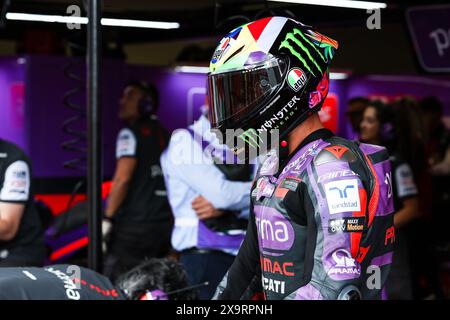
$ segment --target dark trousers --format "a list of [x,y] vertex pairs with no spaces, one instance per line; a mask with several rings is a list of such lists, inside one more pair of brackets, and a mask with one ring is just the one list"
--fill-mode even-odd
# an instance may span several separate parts
[[218,285],[233,262],[235,258],[235,256],[219,251],[209,251],[205,253],[200,253],[193,251],[181,252],[180,261],[184,267],[187,273],[190,285],[195,285],[204,282],[209,282],[209,285],[198,289],[199,298],[202,300],[211,300]]
[[391,270],[388,276],[386,284],[387,296],[388,300],[413,300],[411,268],[407,240],[404,230],[401,229],[396,232],[396,239],[395,248],[393,256],[393,260],[391,266]]
[[172,228],[172,221],[163,221],[152,223],[147,225],[143,224],[126,224],[114,225],[107,246],[108,251],[104,261],[104,275],[114,282],[120,275],[130,270],[138,265],[146,259],[155,258],[162,258],[169,254],[171,248],[170,239]]
[[46,250],[44,246],[34,246],[22,248],[22,247],[9,250],[9,252],[6,258],[0,258],[0,267],[39,267],[43,266],[45,260],[46,254]]

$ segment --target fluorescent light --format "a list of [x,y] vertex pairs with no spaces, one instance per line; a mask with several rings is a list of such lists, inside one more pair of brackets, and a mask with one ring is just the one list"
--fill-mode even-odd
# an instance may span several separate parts
[[344,80],[348,78],[349,74],[345,72],[330,72],[330,74],[329,76],[331,80]]
[[[48,22],[53,23],[58,23],[87,24],[89,19],[86,17],[62,16],[58,15],[29,14],[25,13],[16,13],[10,12],[6,14],[6,19],[10,20],[23,21]],[[165,29],[175,29],[180,27],[180,24],[176,22],[145,21],[143,20],[115,19],[109,18],[101,18],[101,24],[105,26],[133,27],[142,28]]]
[[386,3],[377,2],[363,1],[341,0],[270,0],[268,1],[281,2],[289,3],[304,4],[315,5],[328,6],[348,8],[361,9],[369,10],[372,9],[383,9],[387,7]]
[[6,20],[29,21],[43,22],[58,23],[67,23],[84,24],[88,24],[88,18],[84,17],[63,16],[55,15],[28,14],[26,13],[16,13],[10,12],[6,14]]
[[174,68],[175,70],[175,72],[190,73],[200,73],[207,74],[209,71],[209,67],[199,66],[178,66]]
[[175,29],[180,28],[180,24],[176,22],[164,22],[152,21],[136,20],[120,19],[102,18],[101,21],[102,25],[109,26],[115,26],[132,27],[143,28],[166,29]]

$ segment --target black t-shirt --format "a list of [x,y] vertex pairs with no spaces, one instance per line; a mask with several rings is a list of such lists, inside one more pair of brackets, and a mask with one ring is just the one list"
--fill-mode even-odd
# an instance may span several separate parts
[[124,128],[120,131],[117,138],[116,153],[116,158],[132,157],[137,159],[137,166],[135,170],[125,199],[115,216],[116,221],[120,224],[133,223],[149,223],[160,221],[169,220],[171,215],[163,176],[160,164],[160,156],[167,144],[169,136],[167,132],[156,119],[147,118],[138,122],[132,126]]
[[24,204],[25,208],[21,220],[19,228],[15,237],[9,241],[0,241],[0,253],[1,251],[0,260],[7,257],[9,252],[23,252],[27,259],[32,259],[31,255],[36,255],[35,259],[41,259],[43,252],[45,255],[42,225],[37,211],[34,205],[31,176],[32,176],[30,161],[23,151],[15,145],[6,141],[0,139],[0,202],[4,202]]
[[0,300],[125,300],[124,294],[113,286],[109,279],[91,270],[73,265],[54,265],[43,268],[0,268]]
[[409,164],[402,159],[399,155],[394,154],[390,158],[392,169],[392,182],[394,205],[395,212],[401,210],[403,206],[402,201],[408,198],[412,197],[416,197],[418,194],[417,186],[416,186],[413,173],[411,168]]
[[432,154],[438,157],[438,159],[444,159],[448,148],[450,147],[450,131],[441,123],[436,130],[433,131],[429,147]]

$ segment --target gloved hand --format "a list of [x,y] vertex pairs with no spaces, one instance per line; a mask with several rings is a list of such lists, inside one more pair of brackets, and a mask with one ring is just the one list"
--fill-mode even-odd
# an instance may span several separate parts
[[112,229],[113,223],[111,218],[104,217],[102,221],[102,249],[103,253],[106,253],[107,249],[107,243]]
[[111,231],[112,225],[112,220],[108,218],[104,218],[102,221],[102,237],[104,238],[108,236]]

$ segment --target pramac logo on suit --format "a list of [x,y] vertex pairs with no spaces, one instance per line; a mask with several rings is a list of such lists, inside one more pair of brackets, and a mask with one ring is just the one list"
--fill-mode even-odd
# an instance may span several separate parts
[[274,209],[269,207],[255,206],[255,218],[258,231],[259,242],[262,250],[265,254],[271,255],[271,253],[266,251],[267,249],[287,251],[290,250],[294,242],[294,231],[292,226],[283,215]]

